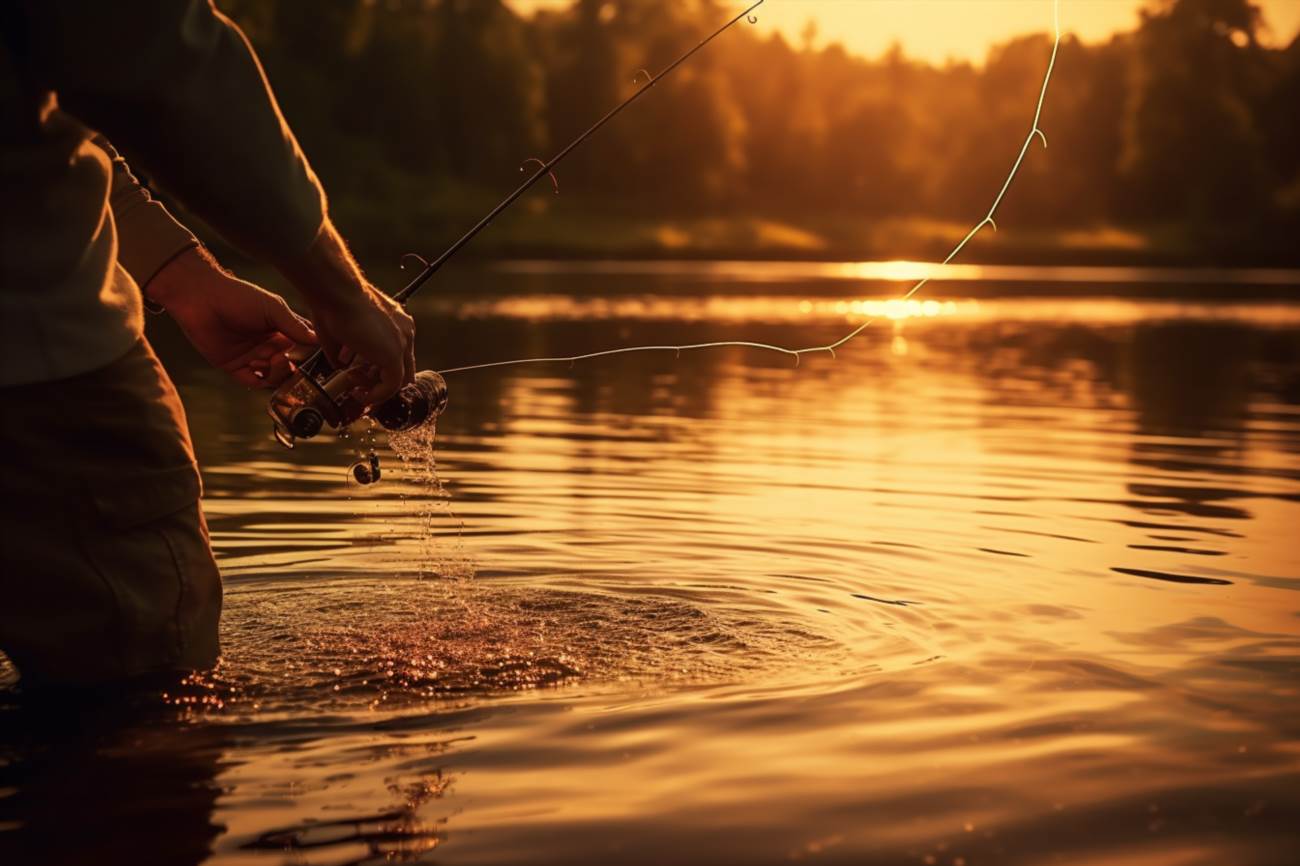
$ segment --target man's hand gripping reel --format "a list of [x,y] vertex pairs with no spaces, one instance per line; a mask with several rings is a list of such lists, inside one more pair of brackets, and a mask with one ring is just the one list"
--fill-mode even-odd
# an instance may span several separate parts
[[[447,386],[441,375],[433,371],[423,371],[391,397],[369,411],[355,396],[356,389],[369,387],[369,382],[357,366],[335,370],[323,353],[318,351],[272,394],[267,409],[274,422],[274,436],[283,446],[292,448],[297,440],[313,438],[325,428],[340,429],[367,414],[387,430],[397,432],[413,429],[442,413],[447,403]],[[379,479],[378,467],[374,466],[372,472],[353,472],[359,483],[368,484]]]

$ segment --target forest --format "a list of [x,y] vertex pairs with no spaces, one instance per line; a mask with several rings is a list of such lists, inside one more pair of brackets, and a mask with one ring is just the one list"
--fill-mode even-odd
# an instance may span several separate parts
[[[577,151],[557,172],[558,194],[545,181],[473,246],[476,255],[893,258],[934,256],[982,218],[1029,130],[1052,41],[1047,31],[996,45],[981,63],[923,64],[897,46],[879,58],[862,58],[806,32],[801,43],[756,35],[743,21]],[[333,213],[364,257],[443,247],[533,169],[526,160],[549,156],[656,72],[739,8],[716,0],[578,0],[569,8],[522,17],[498,0],[221,0],[258,49],[283,108],[331,196]],[[968,260],[1237,264],[1300,264],[1300,38],[1281,49],[1262,43],[1262,13],[1248,0],[1156,0],[1143,11],[1139,27],[1095,45],[1064,37],[1040,123],[1051,146],[1034,148],[998,216],[1000,231],[971,247]]]

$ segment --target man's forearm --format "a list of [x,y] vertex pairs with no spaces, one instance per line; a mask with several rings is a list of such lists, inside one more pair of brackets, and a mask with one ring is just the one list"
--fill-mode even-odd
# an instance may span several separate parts
[[402,307],[367,281],[333,225],[327,220],[305,254],[280,258],[276,263],[283,274],[295,285],[310,304],[321,346],[332,363],[345,367],[359,361],[373,370],[375,383],[364,398],[368,401],[385,399],[415,375],[414,322]]
[[300,253],[277,258],[275,264],[282,274],[293,284],[308,303],[315,307],[355,302],[366,283],[359,266],[331,221],[326,219],[312,244]]

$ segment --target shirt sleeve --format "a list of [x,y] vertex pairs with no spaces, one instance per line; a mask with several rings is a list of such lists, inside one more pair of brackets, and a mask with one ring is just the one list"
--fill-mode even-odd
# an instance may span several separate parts
[[255,53],[241,31],[206,0],[117,0],[111,3],[71,0],[24,0],[28,57],[36,74],[58,94],[60,107],[120,146],[170,194],[251,256],[274,262],[308,249],[322,226],[326,211],[324,192],[276,102]]
[[110,203],[117,231],[118,247],[117,259],[142,290],[165,265],[183,251],[199,246],[199,241],[192,232],[172,216],[163,204],[152,197],[148,189],[138,181],[125,161],[102,134],[95,134],[91,140],[106,153],[112,164]]

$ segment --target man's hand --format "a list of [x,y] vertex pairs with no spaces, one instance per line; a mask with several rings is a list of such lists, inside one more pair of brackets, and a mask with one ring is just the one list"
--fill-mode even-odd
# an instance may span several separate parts
[[396,302],[363,280],[357,292],[349,297],[313,300],[312,309],[322,348],[335,367],[346,367],[358,362],[369,368],[369,380],[375,384],[360,398],[365,405],[372,405],[385,399],[414,378],[414,322]]
[[369,368],[372,385],[360,398],[364,404],[374,405],[392,395],[403,385],[413,380],[416,369],[414,351],[414,322],[401,306],[370,284],[364,277],[332,224],[327,221],[310,249],[302,255],[280,262],[280,268],[302,293],[312,308],[313,321],[320,336],[320,343],[331,363],[337,367],[361,364]]
[[298,346],[317,344],[317,337],[310,323],[293,312],[281,297],[230,275],[202,248],[193,248],[172,259],[148,284],[145,290],[150,300],[164,307],[203,357],[247,387],[274,387],[293,373],[286,353]]

